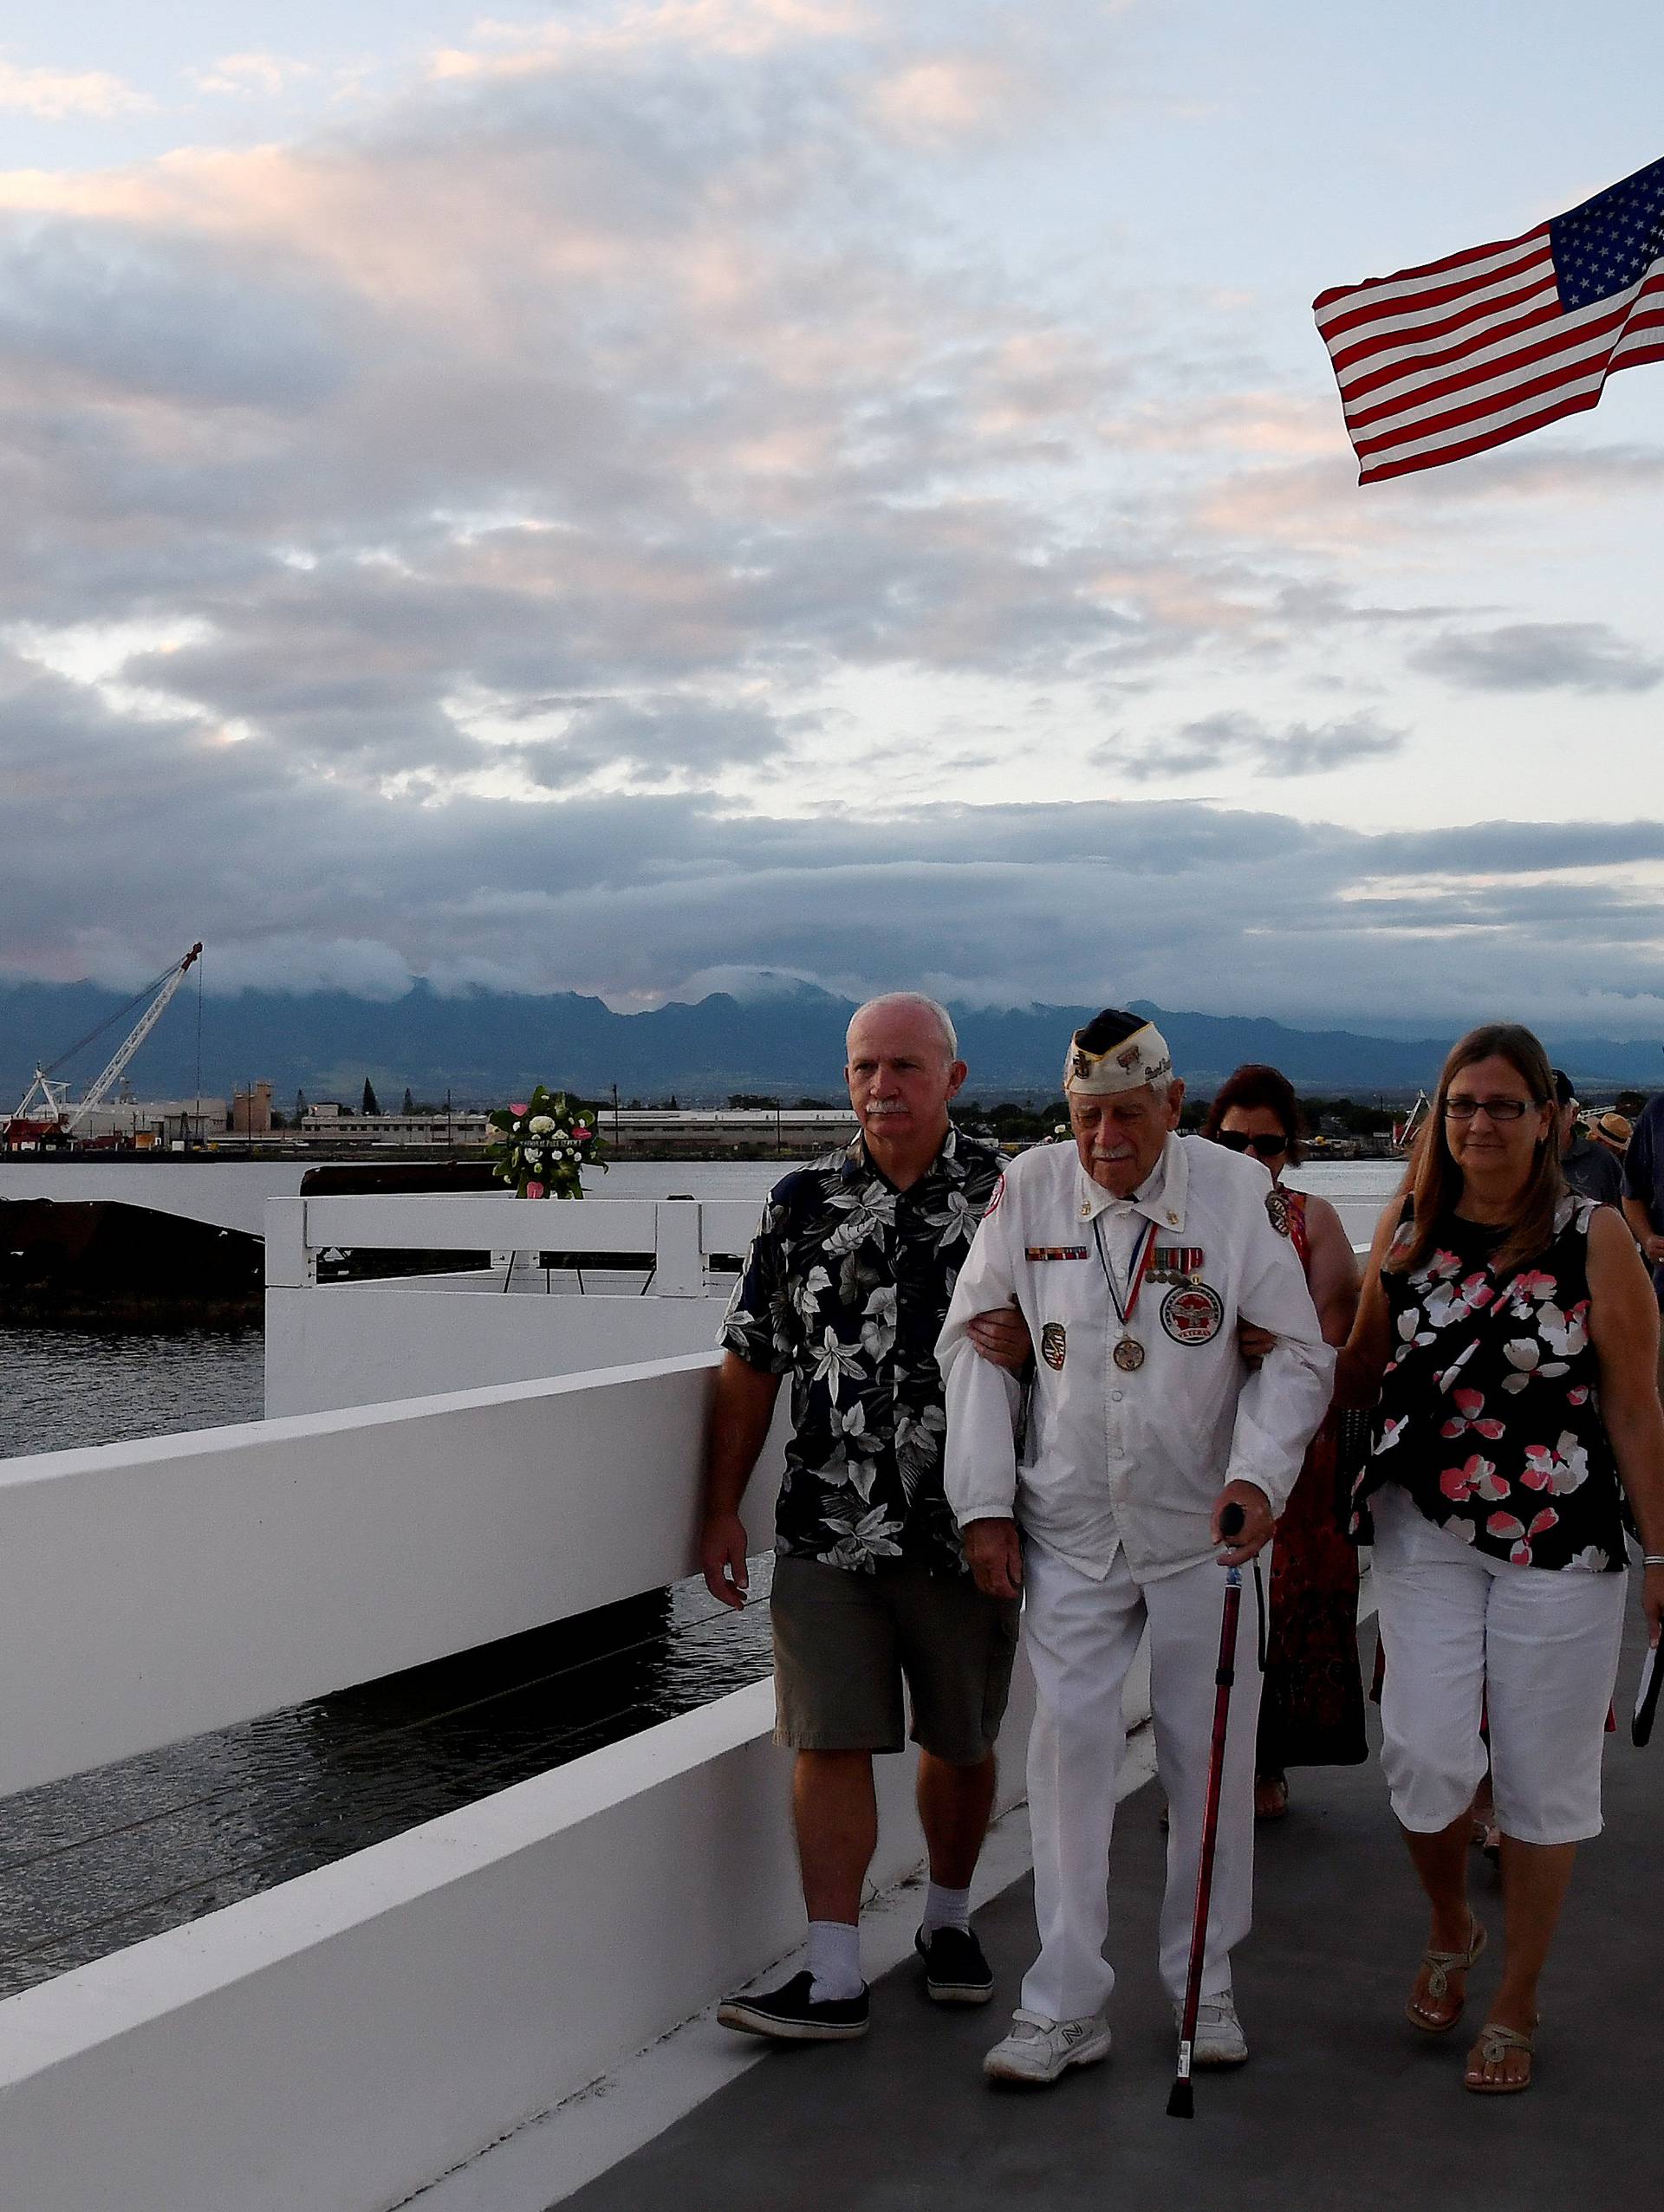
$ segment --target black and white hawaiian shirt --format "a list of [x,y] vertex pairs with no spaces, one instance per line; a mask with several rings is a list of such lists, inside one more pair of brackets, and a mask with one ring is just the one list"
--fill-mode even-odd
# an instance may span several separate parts
[[943,1490],[944,1388],[933,1352],[959,1273],[1004,1163],[994,1146],[952,1130],[929,1171],[905,1191],[898,1190],[869,1159],[862,1138],[786,1177],[773,1188],[718,1340],[752,1367],[791,1377],[791,1436],[777,1511],[777,1551],[870,1573],[884,1560],[907,1557],[943,1573],[965,1573],[959,1535]]

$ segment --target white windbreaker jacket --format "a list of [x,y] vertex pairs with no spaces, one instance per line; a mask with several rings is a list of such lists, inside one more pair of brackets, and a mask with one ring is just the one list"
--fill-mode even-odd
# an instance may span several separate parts
[[[1217,1555],[1208,1533],[1212,1507],[1226,1481],[1251,1481],[1280,1515],[1330,1399],[1334,1365],[1267,1171],[1257,1163],[1201,1138],[1168,1136],[1155,1171],[1131,1201],[1117,1201],[1088,1177],[1069,1142],[1037,1148],[1015,1159],[997,1190],[960,1274],[937,1349],[946,1398],[946,1489],[960,1527],[979,1517],[1011,1517],[1088,1575],[1106,1577],[1121,1546],[1136,1580],[1155,1580]],[[1017,1379],[978,1356],[965,1331],[971,1318],[1016,1300],[1037,1355],[1023,1465],[1017,1464]],[[1107,1252],[1124,1303],[1133,1232],[1154,1224],[1149,1266],[1129,1325],[1118,1319],[1100,1252]],[[1256,1372],[1240,1359],[1235,1335],[1239,1317],[1274,1333],[1277,1346]],[[1113,1346],[1128,1333],[1142,1346],[1143,1365],[1127,1371],[1114,1363]]]

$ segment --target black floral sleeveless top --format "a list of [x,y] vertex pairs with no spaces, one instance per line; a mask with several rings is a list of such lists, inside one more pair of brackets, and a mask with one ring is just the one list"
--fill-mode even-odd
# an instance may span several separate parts
[[1498,1280],[1490,1262],[1506,1232],[1446,1215],[1429,1257],[1412,1274],[1381,1272],[1394,1343],[1372,1426],[1370,1455],[1354,1485],[1352,1536],[1369,1541],[1368,1496],[1388,1481],[1399,1482],[1428,1519],[1492,1558],[1552,1570],[1609,1573],[1625,1566],[1624,1504],[1615,1462],[1599,1411],[1597,1358],[1589,1339],[1588,1229],[1595,1203],[1570,1194],[1561,1199],[1550,1245],[1532,1262]]

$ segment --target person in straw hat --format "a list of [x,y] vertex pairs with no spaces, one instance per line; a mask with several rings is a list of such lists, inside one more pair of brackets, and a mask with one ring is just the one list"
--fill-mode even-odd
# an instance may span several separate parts
[[1588,1123],[1589,1133],[1592,1141],[1604,1147],[1622,1163],[1626,1157],[1633,1132],[1632,1121],[1622,1112],[1610,1109],[1591,1116]]
[[[1147,1624],[1157,1758],[1172,1809],[1159,1964],[1176,2009],[1183,1995],[1204,1810],[1225,1564],[1261,1554],[1329,1404],[1334,1363],[1290,1236],[1286,1204],[1258,1161],[1176,1131],[1184,1090],[1160,1033],[1134,1014],[1110,1009],[1072,1036],[1063,1074],[1073,1142],[1034,1149],[1007,1167],[960,1274],[937,1352],[946,1385],[946,1489],[978,1584],[992,1597],[1024,1593],[1024,1631],[1038,1698],[1028,1768],[1040,1947],[1009,2033],[984,2060],[989,2077],[1042,2086],[1108,2053],[1106,1875],[1124,1732],[1122,1685]],[[1225,1763],[1195,2064],[1238,2065],[1248,2053],[1232,1998],[1231,1956],[1251,1919],[1254,1754],[1259,1690],[1254,1605],[1245,1605]],[[972,1318],[1007,1301],[1019,1308],[1038,1353],[1020,1456],[1021,1392],[1014,1378],[976,1354]],[[1275,1340],[1261,1367],[1250,1371],[1237,1350],[1239,1320],[1264,1328]],[[1222,1547],[1220,1515],[1234,1502],[1245,1516],[1236,1542]]]

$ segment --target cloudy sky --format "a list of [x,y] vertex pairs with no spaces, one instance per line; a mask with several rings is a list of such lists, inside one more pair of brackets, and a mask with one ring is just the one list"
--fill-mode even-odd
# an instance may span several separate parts
[[1309,304],[1316,291],[1521,230],[1663,153],[1641,0],[1593,6],[1569,46],[1549,0],[1242,4],[1219,0],[579,0],[488,19],[458,0],[176,0],[165,10],[90,0],[0,11],[1,972],[137,983],[201,935],[209,984],[578,988],[635,1007],[760,966],[855,989],[913,981],[985,1001],[1127,999],[1364,1026],[1511,1012],[1618,1035],[1662,1036],[1664,369],[1617,379],[1598,412],[1481,459],[1361,492]]

